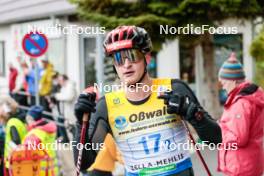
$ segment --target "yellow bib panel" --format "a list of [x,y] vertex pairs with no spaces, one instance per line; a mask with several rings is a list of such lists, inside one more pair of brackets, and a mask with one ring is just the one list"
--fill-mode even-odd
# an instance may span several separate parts
[[[57,156],[56,151],[53,147],[52,145],[56,140],[56,133],[47,133],[47,132],[37,128],[33,129],[25,136],[25,139],[30,136],[33,135],[37,136],[40,140],[42,144],[40,145],[41,149],[43,147],[46,151],[50,158],[50,162],[51,161],[48,168],[46,162],[41,162],[41,171],[39,175],[42,176],[58,176],[59,174],[59,170]],[[46,170],[48,170],[48,175],[46,175]]]
[[12,151],[11,142],[11,127],[15,127],[17,131],[21,141],[22,141],[27,133],[26,125],[19,119],[17,118],[11,118],[7,123],[6,129],[5,146],[4,150],[5,166],[7,168],[9,168],[9,163],[8,158],[9,158]]
[[126,175],[169,175],[178,173],[191,167],[192,165],[190,159],[188,150],[184,150],[176,145],[182,143],[182,144],[187,143],[187,132],[183,125],[180,117],[174,114],[167,114],[166,107],[163,100],[158,98],[159,92],[163,92],[167,90],[171,90],[171,79],[154,79],[151,86],[152,93],[147,101],[138,105],[133,104],[127,100],[126,96],[124,91],[113,92],[105,95],[108,112],[108,119],[117,145],[120,150],[123,157],[126,169]]

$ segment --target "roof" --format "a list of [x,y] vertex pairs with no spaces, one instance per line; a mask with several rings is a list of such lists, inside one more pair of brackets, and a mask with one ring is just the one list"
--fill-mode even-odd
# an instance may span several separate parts
[[18,22],[43,18],[47,18],[53,16],[64,15],[68,15],[76,13],[76,5],[71,4],[66,0],[0,0],[0,24],[5,24]]

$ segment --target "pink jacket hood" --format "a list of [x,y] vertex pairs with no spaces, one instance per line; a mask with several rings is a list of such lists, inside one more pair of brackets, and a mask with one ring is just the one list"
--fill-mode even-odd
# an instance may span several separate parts
[[[32,130],[33,129],[40,129],[48,133],[53,134],[51,133],[56,133],[57,128],[55,123],[53,122],[48,122],[48,123],[43,120],[43,119],[39,119],[41,120],[36,121],[28,126],[28,131]],[[41,143],[41,141],[39,137],[33,134],[34,135],[30,135],[25,138],[24,143],[25,145],[32,144],[36,144],[36,145],[40,143]]]
[[[44,123],[46,122],[42,119],[39,120],[33,123],[28,126],[29,130],[34,129],[32,128],[37,128],[42,130],[48,133],[56,133],[57,128],[55,123],[54,122],[50,122]],[[44,125],[41,125],[42,124]]]
[[244,98],[251,102],[253,102],[258,106],[264,107],[264,97],[262,88],[257,88],[257,89],[254,93],[250,94],[249,90],[242,91],[245,93],[243,94],[241,94],[241,90],[245,88],[246,87],[250,87],[248,86],[253,85],[249,82],[246,82],[242,83],[233,90],[228,94],[228,98],[225,104],[226,109],[227,108],[237,101],[240,98]]

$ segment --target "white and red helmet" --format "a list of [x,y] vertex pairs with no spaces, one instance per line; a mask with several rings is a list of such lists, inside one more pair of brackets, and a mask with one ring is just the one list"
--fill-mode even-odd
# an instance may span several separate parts
[[108,34],[105,39],[104,43],[105,53],[108,57],[110,55],[114,52],[117,51],[124,49],[139,49],[142,53],[146,54],[151,52],[152,48],[152,45],[151,40],[148,34],[144,28],[133,26],[120,26],[115,29],[108,33]]

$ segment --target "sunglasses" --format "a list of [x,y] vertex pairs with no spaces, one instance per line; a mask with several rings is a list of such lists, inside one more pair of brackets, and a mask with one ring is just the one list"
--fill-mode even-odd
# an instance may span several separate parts
[[125,61],[125,59],[128,59],[131,63],[135,63],[145,58],[144,54],[138,50],[134,49],[128,49],[119,51],[113,53],[113,61],[115,65],[120,66],[124,65]]

